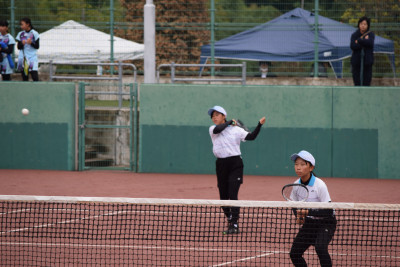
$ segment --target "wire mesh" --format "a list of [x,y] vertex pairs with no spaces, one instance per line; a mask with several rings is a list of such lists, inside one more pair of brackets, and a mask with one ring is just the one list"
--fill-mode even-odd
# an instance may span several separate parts
[[[0,196],[0,254],[2,258],[2,266],[47,266],[51,265],[106,266],[124,265],[145,266],[293,266],[292,261],[304,256],[308,266],[323,266],[323,261],[330,266],[399,266],[399,204],[326,203],[310,202],[304,203],[272,201],[233,201],[166,199],[100,198],[78,197],[12,196]],[[223,234],[229,224],[223,210],[232,207],[240,208],[238,232]],[[335,215],[327,215],[323,217],[307,217],[304,223],[298,225],[294,211],[300,208],[315,212],[333,208]],[[316,240],[315,249],[312,245],[305,251],[294,251],[295,244],[299,244],[300,239],[307,244],[309,239]]]
[[[167,64],[174,62],[178,64],[193,64],[200,63],[201,47],[208,44],[213,40],[217,42],[231,36],[268,22],[296,8],[301,8],[314,13],[317,2],[319,15],[350,26],[357,27],[357,22],[360,17],[365,15],[371,18],[371,29],[377,35],[394,42],[395,66],[392,66],[387,54],[376,54],[373,69],[373,78],[393,77],[400,66],[400,4],[397,0],[374,1],[370,0],[322,0],[316,1],[246,0],[155,0],[154,4],[156,8],[156,65]],[[146,1],[118,0],[73,0],[69,1],[59,0],[39,0],[34,2],[26,0],[3,0],[0,9],[0,19],[10,21],[9,32],[15,36],[20,31],[19,20],[23,17],[30,17],[36,30],[42,33],[68,20],[73,20],[92,28],[119,37],[143,44],[143,8]],[[262,68],[268,65],[267,77],[307,77],[314,76],[312,60],[307,62],[284,60],[290,56],[284,54],[281,61],[240,60],[229,58],[215,58],[215,63],[235,64],[247,61],[247,77],[259,77],[263,75]],[[320,63],[318,68],[320,77],[335,77],[335,73],[328,63]],[[297,44],[295,38],[291,39],[289,29],[281,29],[280,34],[289,38],[290,42],[277,44],[282,47]],[[351,67],[349,58],[344,58],[343,63],[343,77],[351,77]],[[190,75],[198,75],[198,67],[179,69],[177,74]],[[242,75],[235,69],[227,69],[216,70],[215,75]],[[59,46],[75,46],[60,36],[53,41]],[[143,74],[143,60],[134,60],[134,64],[138,67],[138,74]],[[78,67],[67,67],[68,72],[81,71]],[[160,75],[169,75],[168,70]],[[257,39],[245,46],[251,46]],[[320,25],[318,27],[326,27],[330,25]],[[114,57],[110,51],[110,60]],[[309,42],[314,43],[313,38]]]
[[133,95],[133,99],[130,98],[130,88],[129,84],[122,84],[110,82],[109,83],[101,82],[93,82],[85,86],[85,148],[84,146],[85,155],[84,164],[86,168],[116,168],[127,169],[131,168],[132,158],[135,157],[133,149],[134,143],[136,136],[133,125],[135,119],[133,113],[134,105],[129,101],[136,101]]

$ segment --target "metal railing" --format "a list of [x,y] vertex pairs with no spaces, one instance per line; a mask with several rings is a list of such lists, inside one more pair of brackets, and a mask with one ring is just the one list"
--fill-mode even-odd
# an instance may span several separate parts
[[[177,64],[173,62],[170,64],[162,64],[157,67],[156,76],[157,74],[157,84],[160,80],[160,68],[167,67],[171,68],[171,83],[182,81],[189,81],[212,82],[222,82],[226,81],[231,82],[241,82],[242,86],[246,84],[246,62],[242,62],[242,64]],[[213,67],[211,68],[219,67],[217,68],[224,67],[240,67],[242,70],[242,74],[241,78],[213,78],[215,77],[209,78],[176,78],[176,67],[200,67],[200,72],[199,77],[201,77],[204,67]]]
[[[70,80],[113,80],[118,81],[118,93],[102,92],[92,92],[92,94],[114,95],[118,95],[119,107],[122,107],[122,99],[123,95],[128,95],[122,92],[123,82],[123,68],[124,66],[133,68],[133,79],[134,79],[133,83],[136,83],[137,77],[137,69],[135,65],[130,63],[123,63],[120,61],[117,63],[71,63],[67,64],[63,63],[55,63],[51,61],[49,63],[49,81],[53,81],[57,79]],[[98,66],[96,67],[108,66],[112,67],[114,66],[118,66],[118,77],[104,76],[99,75],[94,77],[92,76],[74,76],[58,75],[54,75],[55,73],[53,67],[55,65],[78,66]]]
[[[55,79],[68,79],[73,80],[77,79],[94,80],[120,80],[122,83],[122,67],[126,66],[128,67],[132,67],[134,74],[134,83],[136,83],[137,73],[137,69],[135,65],[130,63],[123,63],[120,61],[117,63],[67,63],[69,64],[63,63],[57,63],[50,61],[49,64],[49,78],[51,82]],[[73,66],[77,65],[82,66],[118,66],[118,77],[104,77],[100,76],[96,77],[86,76],[66,76],[54,75],[53,69],[53,65],[62,65]]]

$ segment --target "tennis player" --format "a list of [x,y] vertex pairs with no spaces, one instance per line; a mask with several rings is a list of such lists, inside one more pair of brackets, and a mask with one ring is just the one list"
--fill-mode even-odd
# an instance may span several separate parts
[[[294,210],[298,223],[302,225],[291,247],[290,256],[292,263],[297,267],[308,266],[303,256],[304,252],[312,245],[314,246],[320,262],[320,265],[324,267],[332,266],[331,258],[328,250],[328,246],[334,235],[336,228],[336,218],[332,209],[303,209],[299,210]],[[307,186],[309,194],[307,202],[332,202],[326,185],[321,179],[316,177],[313,171],[315,167],[315,158],[308,152],[303,150],[298,153],[292,155],[291,158],[295,163],[294,165],[295,171],[299,178],[295,183],[300,183]]]
[[[243,182],[243,162],[241,157],[240,144],[241,141],[255,140],[267,118],[264,117],[260,119],[256,128],[250,133],[242,128],[237,126],[236,120],[226,120],[227,112],[220,106],[214,106],[208,110],[208,114],[211,118],[214,124],[215,125],[210,126],[209,131],[213,145],[213,152],[216,158],[216,166],[217,182],[221,201],[222,200],[238,200],[238,194],[240,186]],[[239,233],[238,221],[240,209],[239,207],[223,207],[224,213],[228,220],[228,230],[223,232],[225,234],[230,234]]]
[[[20,50],[18,58],[18,62],[17,69],[22,72],[22,77],[23,81],[28,81],[30,72],[33,81],[39,81],[38,70],[38,66],[37,49],[39,49],[39,34],[33,27],[30,18],[22,18],[20,21],[20,26],[22,30],[18,34],[16,38],[17,42],[17,48]],[[29,68],[27,73],[24,72],[24,63],[25,61],[29,63]]]

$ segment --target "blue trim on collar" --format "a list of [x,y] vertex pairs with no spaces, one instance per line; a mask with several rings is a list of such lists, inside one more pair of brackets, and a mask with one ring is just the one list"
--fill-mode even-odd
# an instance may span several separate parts
[[[314,186],[314,185],[316,178],[312,173],[310,180],[308,184],[308,186]],[[298,182],[301,184],[301,179],[300,177]]]
[[312,174],[310,181],[308,185],[310,186],[314,186],[315,181],[316,179],[316,177]]

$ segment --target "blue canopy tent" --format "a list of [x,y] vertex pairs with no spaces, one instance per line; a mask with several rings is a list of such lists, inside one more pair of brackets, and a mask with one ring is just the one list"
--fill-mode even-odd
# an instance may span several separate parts
[[[314,28],[315,18],[314,14],[301,8],[297,8],[268,22],[216,42],[214,45],[214,58],[225,59],[231,59],[255,61],[263,61],[310,62],[314,61],[315,37],[315,32]],[[351,26],[322,16],[318,16],[319,27],[318,62],[328,62],[334,71],[336,77],[342,78],[343,59],[351,56],[350,41],[351,34],[357,29]],[[388,55],[394,74],[394,42],[376,35],[374,49],[374,53],[384,53]],[[211,56],[211,44],[201,46],[201,54],[200,63],[204,65]]]

